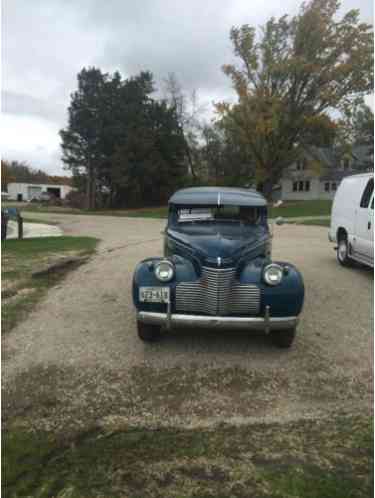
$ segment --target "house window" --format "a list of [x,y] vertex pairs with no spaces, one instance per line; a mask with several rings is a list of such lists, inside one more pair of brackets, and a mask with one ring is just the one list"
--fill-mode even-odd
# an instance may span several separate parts
[[298,190],[298,182],[293,182],[293,192],[297,192]]
[[303,191],[304,189],[304,183],[303,181],[299,181],[298,188],[299,191]]
[[337,185],[334,181],[331,185],[331,189],[332,191],[336,191],[337,189]]
[[305,191],[308,192],[310,191],[310,181],[305,181]]
[[330,190],[330,183],[328,182],[326,182],[324,186],[325,192],[329,192]]

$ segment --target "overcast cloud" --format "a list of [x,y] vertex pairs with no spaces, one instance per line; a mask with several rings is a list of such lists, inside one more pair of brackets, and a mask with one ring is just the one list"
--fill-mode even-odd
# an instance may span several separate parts
[[[170,72],[175,73],[187,91],[197,90],[201,102],[210,107],[213,101],[234,98],[229,79],[221,73],[221,65],[233,59],[229,37],[230,26],[243,24],[262,25],[271,15],[296,14],[300,0],[267,0],[192,0],[185,2],[178,0],[141,0],[137,2],[126,0],[2,0],[2,118],[1,141],[2,158],[24,160],[53,174],[63,174],[58,132],[66,123],[70,94],[76,88],[76,76],[82,67],[95,65],[106,71],[119,70],[125,78],[145,69],[152,71],[159,89],[163,78]],[[342,11],[359,7],[363,21],[373,22],[373,0],[343,0]]]

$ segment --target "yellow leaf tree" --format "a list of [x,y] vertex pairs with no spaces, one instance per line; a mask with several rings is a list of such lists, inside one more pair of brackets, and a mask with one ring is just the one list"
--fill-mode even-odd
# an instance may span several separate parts
[[279,181],[284,169],[297,158],[301,146],[313,144],[317,137],[323,137],[334,132],[334,123],[330,117],[333,111],[339,112],[342,108],[372,92],[373,84],[373,30],[371,25],[360,22],[359,11],[353,9],[338,19],[339,2],[335,0],[312,0],[301,5],[299,13],[295,17],[284,16],[278,19],[272,18],[264,25],[258,35],[255,28],[248,25],[232,28],[230,35],[235,54],[239,61],[238,65],[224,65],[222,71],[231,78],[238,97],[236,104],[218,103],[217,110],[223,123],[238,133],[252,152],[257,178],[263,185],[264,193],[269,196],[275,183]]

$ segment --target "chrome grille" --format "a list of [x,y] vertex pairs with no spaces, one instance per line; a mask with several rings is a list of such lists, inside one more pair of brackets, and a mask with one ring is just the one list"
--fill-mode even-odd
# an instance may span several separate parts
[[249,315],[258,314],[260,306],[260,290],[256,285],[246,284],[240,284],[235,278],[236,269],[219,269],[203,267],[200,280],[192,282],[185,282],[181,283],[176,286],[176,311],[180,311],[194,313],[200,313],[214,315],[244,314]]

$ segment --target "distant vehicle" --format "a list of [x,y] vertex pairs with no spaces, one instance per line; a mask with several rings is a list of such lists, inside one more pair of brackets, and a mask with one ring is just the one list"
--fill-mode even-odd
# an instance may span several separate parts
[[337,191],[333,202],[329,235],[329,240],[337,244],[336,250],[338,262],[344,266],[349,266],[355,261],[374,267],[374,177],[373,173],[365,173],[344,178]]
[[291,263],[275,262],[271,260],[271,235],[267,219],[267,203],[264,197],[254,190],[210,187],[183,189],[175,193],[169,201],[169,213],[164,242],[164,257],[153,257],[140,262],[135,270],[133,282],[133,299],[137,312],[138,336],[145,341],[152,341],[158,338],[162,325],[167,329],[185,327],[220,330],[225,329],[259,330],[270,334],[272,340],[278,347],[289,348],[293,342],[304,300],[304,285],[302,275]]

